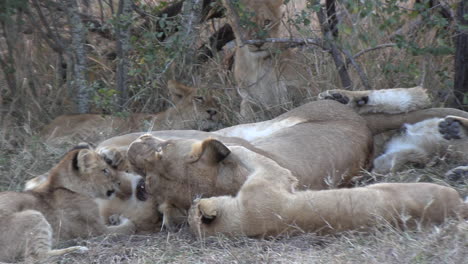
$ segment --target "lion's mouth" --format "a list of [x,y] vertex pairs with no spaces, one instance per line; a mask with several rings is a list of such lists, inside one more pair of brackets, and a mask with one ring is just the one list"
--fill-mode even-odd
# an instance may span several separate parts
[[136,187],[136,198],[140,201],[146,201],[148,197],[148,193],[146,191],[145,180],[141,178]]

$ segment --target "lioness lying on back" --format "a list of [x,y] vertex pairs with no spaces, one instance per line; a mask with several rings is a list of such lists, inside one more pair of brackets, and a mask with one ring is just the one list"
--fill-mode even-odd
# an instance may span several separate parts
[[147,178],[148,188],[155,196],[163,211],[165,224],[171,225],[173,213],[177,217],[180,211],[188,210],[194,198],[204,196],[236,195],[244,182],[249,179],[248,172],[243,163],[246,157],[230,151],[233,146],[242,146],[264,157],[271,159],[290,171],[299,182],[298,189],[325,189],[337,186],[343,186],[365,169],[372,156],[372,143],[373,135],[391,129],[396,129],[406,122],[414,123],[431,116],[440,116],[449,113],[468,117],[468,113],[453,109],[428,109],[393,115],[385,114],[359,115],[344,105],[327,100],[305,104],[269,121],[240,125],[209,133],[204,133],[184,138],[182,132],[178,136],[157,132],[143,136],[131,143],[140,134],[132,134],[112,139],[102,144],[103,147],[112,144],[130,144],[127,154],[128,159],[134,168]]
[[222,233],[230,235],[244,235],[256,237],[273,236],[283,234],[306,232],[316,232],[320,234],[334,233],[347,230],[369,228],[379,223],[388,223],[403,227],[421,224],[432,223],[441,223],[446,217],[454,216],[458,213],[468,214],[468,208],[454,189],[433,184],[425,183],[389,184],[391,183],[377,184],[361,188],[315,191],[296,191],[297,180],[290,171],[281,166],[273,160],[242,147],[230,147],[231,152],[243,157],[242,162],[248,170],[248,176],[245,182],[235,196],[222,196],[195,200],[189,212],[190,231],[202,237]]
[[33,190],[20,193],[14,192],[0,192],[0,255],[0,261],[14,261],[23,257],[28,261],[46,258],[50,256],[59,255],[75,251],[86,251],[86,247],[73,247],[55,250],[50,249],[57,242],[79,237],[86,237],[112,233],[127,234],[134,233],[135,225],[129,220],[122,218],[119,226],[107,227],[99,216],[98,206],[93,199],[98,198],[107,199],[113,195],[118,188],[117,172],[113,169],[93,150],[83,147],[69,151],[64,157],[49,173],[49,177]]

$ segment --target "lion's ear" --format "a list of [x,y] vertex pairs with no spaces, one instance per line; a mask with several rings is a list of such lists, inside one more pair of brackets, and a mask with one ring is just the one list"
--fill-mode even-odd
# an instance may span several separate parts
[[91,172],[95,164],[95,159],[97,158],[93,155],[93,151],[89,149],[82,149],[78,151],[77,151],[73,159],[73,168],[83,174],[87,174]]
[[193,92],[195,91],[195,88],[188,86],[185,85],[174,80],[169,80],[168,83],[168,88],[174,103],[177,103],[184,98],[188,96]]
[[231,152],[223,143],[215,139],[210,138],[205,140],[200,143],[195,143],[192,147],[192,151],[189,157],[189,162],[195,162],[200,160],[209,163],[213,164],[218,163],[225,159]]

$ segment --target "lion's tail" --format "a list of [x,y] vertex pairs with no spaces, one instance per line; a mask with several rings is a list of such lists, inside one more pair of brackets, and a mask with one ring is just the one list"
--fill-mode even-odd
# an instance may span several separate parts
[[468,118],[468,112],[456,109],[450,108],[430,108],[428,109],[418,110],[406,113],[396,114],[371,114],[363,115],[363,118],[367,120],[368,125],[374,135],[390,130],[399,129],[403,124],[407,123],[411,124],[419,122],[426,119],[433,118],[443,118],[449,115],[457,116],[459,117]]

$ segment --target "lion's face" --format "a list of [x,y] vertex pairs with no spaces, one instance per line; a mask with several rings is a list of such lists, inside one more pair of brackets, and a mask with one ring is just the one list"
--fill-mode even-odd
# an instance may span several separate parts
[[206,131],[211,131],[216,130],[222,127],[221,122],[221,117],[220,108],[215,98],[209,95],[203,95],[201,91],[193,87],[186,86],[173,80],[168,82],[168,87],[173,101],[175,105],[173,108],[169,108],[165,113],[165,120],[172,129],[181,129],[188,128]]
[[[240,0],[236,10],[240,18],[239,25],[232,23],[236,38],[244,40],[271,38],[275,38],[280,37],[280,31],[281,21],[283,14],[283,0],[258,0],[254,1],[248,0]],[[273,47],[272,43],[265,43],[263,44],[254,44],[248,45],[248,48],[251,53],[261,56],[266,56],[269,54],[269,50]]]
[[52,181],[60,181],[63,187],[75,192],[89,196],[93,198],[101,198],[106,199],[112,197],[119,186],[119,182],[117,172],[109,165],[104,161],[103,157],[89,147],[80,147],[67,153],[63,159],[51,170],[50,175]]
[[136,171],[146,175],[148,188],[154,195],[166,199],[170,196],[177,200],[179,207],[188,208],[194,196],[202,194],[209,195],[216,191],[215,187],[221,161],[231,152],[218,141],[209,139],[202,141],[188,139],[166,140],[166,141],[158,139],[150,135],[144,135],[130,145],[129,149],[127,154],[130,162]]

